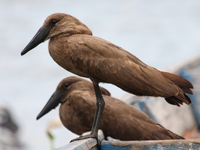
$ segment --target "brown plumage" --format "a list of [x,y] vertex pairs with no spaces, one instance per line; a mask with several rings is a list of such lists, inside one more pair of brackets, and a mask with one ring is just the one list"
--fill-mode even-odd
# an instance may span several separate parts
[[[100,130],[101,128],[106,136],[110,136],[117,139],[124,140],[154,140],[177,139],[183,139],[182,137],[177,135],[166,129],[157,123],[153,121],[145,114],[141,111],[134,107],[120,100],[111,97],[109,92],[105,88],[100,87],[102,94],[106,104],[103,113],[100,125]],[[62,80],[57,87],[57,88],[52,97],[38,116],[38,119],[47,113],[52,110],[51,109],[56,107],[59,103],[61,104],[60,109],[60,118],[64,126],[71,131],[76,134],[81,135],[83,132],[90,131],[94,117],[94,113],[96,108],[96,98],[92,83],[88,81],[81,78],[75,77],[69,77]],[[54,105],[51,104],[55,101]]]
[[[119,47],[103,39],[93,36],[91,31],[81,22],[72,16],[65,14],[61,13],[57,13],[49,16],[44,22],[43,27],[49,27],[49,32],[43,40],[50,39],[49,46],[49,52],[52,57],[60,66],[73,73],[82,76],[91,78],[95,83],[102,82],[111,83],[119,87],[128,92],[141,96],[160,96],[166,98],[167,101],[172,104],[179,105],[183,103],[189,104],[191,103],[190,99],[183,93],[193,94],[190,88],[194,88],[190,82],[183,78],[166,72],[161,72],[154,68],[147,65],[130,53]],[[24,54],[28,51],[23,51],[22,54]],[[54,21],[56,23],[51,23]]]
[[[144,63],[132,54],[117,46],[105,40],[98,37],[92,36],[92,33],[88,27],[74,17],[63,13],[58,13],[48,16],[43,25],[30,42],[24,49],[20,55],[23,55],[44,41],[50,39],[49,44],[49,52],[52,57],[60,66],[69,71],[80,76],[87,77],[91,79],[94,85],[94,88],[96,92],[97,102],[98,107],[97,108],[96,118],[94,122],[98,122],[104,107],[104,102],[99,90],[98,83],[101,82],[111,83],[130,93],[141,96],[156,96],[164,97],[168,103],[179,106],[183,102],[190,105],[191,101],[185,93],[192,94],[191,88],[193,88],[193,85],[185,79],[176,75],[165,72],[162,72]],[[96,133],[98,124],[94,123]]]

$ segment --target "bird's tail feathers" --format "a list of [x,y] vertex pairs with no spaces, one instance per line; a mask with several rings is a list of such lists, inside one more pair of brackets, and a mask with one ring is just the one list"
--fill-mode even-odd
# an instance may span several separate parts
[[182,90],[186,92],[183,93],[192,94],[194,93],[190,90],[192,88],[193,90],[193,86],[192,83],[184,78],[177,75],[166,72],[161,72],[163,76],[167,78],[182,89]]
[[193,87],[192,83],[185,79],[177,75],[166,72],[161,72],[163,76],[167,78],[176,85],[182,90],[177,96],[173,96],[165,98],[165,100],[169,103],[173,105],[175,105],[179,106],[183,104],[183,102],[187,104],[190,104],[191,102],[190,98],[185,94],[193,94],[192,90],[191,90]]
[[173,96],[165,98],[165,100],[169,103],[173,105],[175,105],[179,106],[183,104],[183,102],[189,105],[190,103],[191,105],[191,101],[189,97],[185,94],[181,95],[183,94],[180,94],[176,96]]

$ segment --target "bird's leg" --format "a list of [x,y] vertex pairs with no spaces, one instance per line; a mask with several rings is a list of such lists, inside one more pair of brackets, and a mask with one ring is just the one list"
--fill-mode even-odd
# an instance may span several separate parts
[[92,127],[91,132],[91,134],[96,136],[97,138],[98,134],[98,131],[99,127],[102,114],[104,109],[105,103],[104,99],[103,98],[98,84],[95,84],[93,83],[94,88],[96,96],[97,104],[96,102],[97,107],[96,109],[94,118]]
[[93,83],[94,88],[96,96],[97,104],[96,102],[97,107],[96,109],[94,118],[92,127],[91,132],[89,135],[84,136],[80,136],[80,137],[73,140],[71,140],[71,142],[73,141],[80,140],[88,138],[95,138],[97,140],[98,144],[100,144],[98,138],[98,131],[99,127],[102,114],[104,109],[105,103],[103,98],[98,84]]

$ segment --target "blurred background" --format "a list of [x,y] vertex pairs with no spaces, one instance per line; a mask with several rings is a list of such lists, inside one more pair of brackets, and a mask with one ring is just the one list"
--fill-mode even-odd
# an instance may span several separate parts
[[[20,139],[21,144],[25,146],[21,149],[31,150],[50,149],[49,141],[45,132],[48,122],[54,119],[58,116],[58,108],[36,122],[36,117],[55,89],[61,79],[73,75],[60,67],[53,61],[48,52],[48,41],[40,45],[33,51],[22,57],[20,54],[22,50],[28,43],[42,25],[48,15],[58,12],[67,13],[74,16],[83,22],[93,31],[93,35],[103,38],[123,48],[136,56],[146,63],[158,69],[163,70],[175,64],[200,54],[200,0],[170,0],[166,1],[162,0],[115,0],[105,1],[107,0],[98,1],[84,0],[86,1],[76,0],[72,1],[66,0],[65,1],[59,0],[55,1],[51,0],[36,0],[32,1],[18,0],[0,0],[0,17],[2,22],[0,24],[0,62],[0,85],[0,106],[9,110],[18,127],[17,139]],[[63,127],[52,130],[55,137],[55,147],[59,147],[68,143],[69,141],[77,136]],[[111,92],[112,96],[119,98],[123,96],[125,92],[114,86],[107,84],[100,84]],[[0,136],[5,136],[1,131]]]

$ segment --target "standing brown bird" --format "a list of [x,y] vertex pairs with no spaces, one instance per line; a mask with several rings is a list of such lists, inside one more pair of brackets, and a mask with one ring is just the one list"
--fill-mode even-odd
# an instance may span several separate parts
[[[100,127],[103,131],[106,137],[110,136],[116,139],[125,140],[155,140],[178,139],[183,139],[182,137],[177,135],[166,129],[160,125],[149,118],[146,114],[134,107],[120,100],[110,97],[110,92],[100,86],[100,89],[106,104],[103,112]],[[71,131],[76,134],[80,135],[85,132],[91,129],[94,117],[94,113],[96,108],[95,103],[96,96],[91,82],[88,81],[81,78],[72,76],[64,79],[58,85],[56,90],[50,99],[42,110],[37,117],[37,120],[60,104],[60,118],[64,126]]]
[[77,75],[90,78],[93,83],[97,100],[97,108],[91,134],[92,135],[83,137],[81,138],[93,137],[97,137],[97,133],[102,112],[105,104],[98,85],[100,81],[113,84],[130,93],[141,96],[157,96],[164,97],[168,103],[179,106],[183,102],[190,105],[191,101],[185,93],[192,94],[190,88],[194,88],[190,82],[183,78],[173,74],[165,72],[162,72],[152,67],[147,65],[130,53],[119,47],[103,39],[93,36],[89,28],[73,16],[62,13],[56,13],[48,16],[43,25],[21,53],[23,55],[44,41],[50,39],[49,44],[49,52],[53,59],[63,68]]

